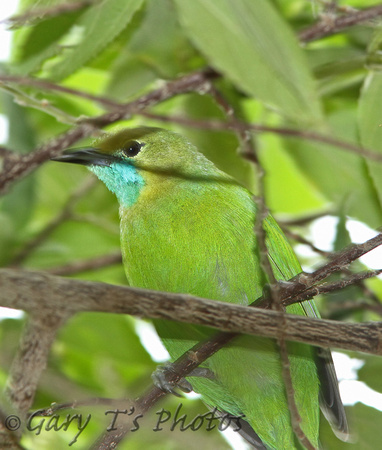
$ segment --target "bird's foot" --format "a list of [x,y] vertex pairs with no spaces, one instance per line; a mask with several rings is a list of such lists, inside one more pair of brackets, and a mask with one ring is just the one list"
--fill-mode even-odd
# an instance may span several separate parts
[[[192,385],[185,378],[181,378],[177,383],[170,381],[168,378],[171,372],[173,372],[173,364],[169,363],[164,365],[157,368],[152,374],[152,378],[154,385],[165,392],[170,393],[176,396],[181,397],[181,396],[176,390],[177,387],[184,392],[189,393],[193,391]],[[188,374],[188,376],[197,377],[201,377],[210,379],[214,379],[215,377],[214,373],[210,369],[201,367],[197,367]]]
[[151,377],[155,386],[165,392],[170,393],[178,397],[182,396],[177,392],[176,388],[178,388],[187,394],[193,390],[191,384],[184,378],[181,379],[176,383],[168,379],[170,374],[173,372],[173,364],[169,363],[157,368],[153,373]]

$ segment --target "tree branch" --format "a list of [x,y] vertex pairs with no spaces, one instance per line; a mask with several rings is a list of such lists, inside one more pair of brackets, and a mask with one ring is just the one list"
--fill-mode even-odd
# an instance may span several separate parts
[[382,244],[382,232],[373,238],[361,244],[353,244],[341,251],[333,254],[332,255],[328,263],[325,264],[312,273],[302,273],[293,279],[291,283],[287,283],[281,295],[284,306],[295,302],[296,298],[305,299],[313,297],[306,297],[308,290],[315,289],[314,285],[323,280],[333,273],[340,271],[348,267],[351,263],[378,246]]
[[[3,306],[31,311],[35,322],[31,324],[30,331],[23,335],[21,349],[12,371],[9,395],[23,414],[32,401],[38,378],[45,366],[47,355],[57,329],[71,315],[81,311],[109,312],[133,315],[139,317],[163,319],[196,324],[223,330],[204,342],[199,343],[177,361],[167,379],[175,383],[241,333],[258,335],[277,339],[280,335],[280,322],[282,322],[282,340],[291,340],[324,347],[334,347],[382,355],[382,322],[353,324],[291,315],[281,311],[272,311],[204,299],[200,299],[185,295],[166,293],[74,280],[68,280],[43,273],[2,269],[0,273],[0,302]],[[308,287],[306,281],[317,282],[379,245],[381,234],[363,244],[355,245],[335,255],[327,264],[311,274],[305,274],[288,283],[277,287],[279,300],[284,303],[309,298],[319,291],[319,287]],[[153,386],[148,392],[137,401],[137,410],[144,412],[166,393]],[[116,434],[105,435],[97,442],[98,448],[105,448],[123,439],[128,429],[123,425]],[[269,303],[270,299],[264,298],[260,304],[263,308]],[[36,374],[31,381],[24,376],[30,373]],[[358,282],[362,275],[352,277],[352,282]]]
[[122,264],[122,257],[120,251],[116,251],[116,252],[84,260],[79,261],[75,261],[66,265],[51,268],[46,270],[49,273],[53,275],[67,276],[87,271],[92,271],[100,269],[109,266],[117,264]]
[[[12,371],[12,391],[10,395],[20,409],[24,411],[31,399],[26,396],[25,381],[23,377],[33,367],[39,375],[44,367],[41,355],[47,355],[56,330],[70,315],[82,311],[110,312],[134,315],[140,317],[165,319],[197,324],[220,329],[227,333],[219,333],[207,342],[202,344],[202,356],[207,358],[240,333],[254,334],[269,337],[279,337],[279,323],[283,322],[283,339],[292,340],[325,347],[336,347],[381,355],[381,323],[361,324],[353,324],[320,320],[288,315],[281,311],[267,311],[210,300],[199,299],[184,295],[157,292],[60,278],[44,273],[40,273],[3,269],[0,273],[0,282],[2,286],[0,293],[0,301],[3,306],[24,310],[31,313],[34,321],[22,342],[22,349]],[[362,244],[354,245],[334,255],[329,262],[311,274],[302,274],[290,282],[278,287],[278,297],[284,305],[311,297],[319,292],[321,288],[328,290],[328,286],[320,287],[312,286],[335,271],[341,270],[351,262],[381,244],[382,233]],[[31,354],[23,363],[22,358],[32,341],[37,349],[36,355]],[[193,349],[194,358],[185,365],[192,371],[192,363],[199,364],[201,356]],[[263,298],[258,305],[265,307],[270,304],[270,298]],[[350,277],[347,283],[359,281],[363,275]],[[36,382],[34,378],[29,386],[34,394]]]
[[300,244],[308,246],[311,250],[325,257],[330,257],[331,253],[332,252],[322,250],[317,247],[311,242],[299,234],[292,231],[287,227],[279,224],[283,232],[287,237],[290,240],[292,240]]
[[105,97],[99,96],[94,95],[87,92],[76,89],[71,88],[54,83],[43,79],[39,79],[31,77],[23,77],[15,75],[10,75],[0,74],[0,84],[14,84],[27,86],[32,87],[46,91],[51,91],[58,92],[79,97],[96,102],[105,107],[111,109],[119,109],[123,104],[114,101]]
[[299,40],[305,43],[338,33],[345,29],[377,17],[382,15],[382,4],[377,5],[363,10],[352,12],[330,20],[321,20],[312,26],[303,30],[298,34]]
[[201,120],[175,116],[168,116],[144,111],[139,114],[145,117],[164,122],[175,123],[186,126],[214,131],[220,131],[235,130],[240,126],[242,130],[248,132],[252,131],[264,133],[271,133],[287,137],[323,143],[372,160],[382,162],[382,155],[376,151],[353,144],[353,143],[341,140],[328,135],[312,131],[281,127],[268,126],[260,124],[249,124],[242,121],[229,121],[225,122],[220,120],[210,119],[212,120]]
[[77,201],[81,199],[88,191],[94,187],[96,180],[94,177],[89,177],[72,193],[57,215],[32,239],[27,242],[26,243],[13,258],[9,263],[9,266],[18,266],[37,248],[65,221],[71,219],[73,214],[73,208]]
[[95,3],[95,0],[83,0],[79,2],[63,3],[52,7],[40,8],[33,8],[21,14],[15,15],[4,20],[0,22],[0,23],[4,23],[4,22],[12,24],[13,27],[18,26],[16,27],[29,24],[33,21],[42,20],[52,17],[73,12],[91,5]]
[[[213,120],[201,120],[176,116],[168,116],[154,113],[142,110],[136,113],[148,118],[168,123],[177,123],[181,125],[202,129],[217,131],[227,131],[228,129],[237,132],[243,144],[243,148],[246,149],[247,133],[251,131],[266,133],[272,133],[287,137],[294,137],[300,139],[327,144],[349,152],[354,153],[375,161],[382,161],[382,155],[375,150],[369,149],[317,132],[283,127],[277,127],[267,126],[260,124],[247,124],[234,117],[232,109],[229,105],[224,106],[224,102],[219,101],[215,94],[215,98],[223,109],[228,119],[227,121]],[[49,91],[53,91],[60,92],[94,101],[108,109],[115,111],[124,110],[129,104],[123,104],[102,96],[93,95],[86,92],[63,86],[44,80],[41,80],[29,77],[21,77],[13,75],[0,75],[0,83],[12,83],[34,87]],[[217,92],[211,85],[207,91],[213,94]]]
[[324,284],[317,286],[313,286],[306,289],[300,294],[296,294],[288,299],[283,299],[284,307],[297,302],[295,301],[303,301],[314,298],[316,296],[322,294],[328,294],[345,288],[352,285],[358,285],[362,281],[376,276],[382,273],[382,269],[378,270],[375,270],[352,274],[346,278],[328,284]]
[[[94,132],[100,128],[123,119],[127,119],[145,109],[179,94],[191,92],[204,92],[212,79],[218,77],[217,73],[210,69],[201,71],[197,71],[166,83],[160,88],[152,91],[142,96],[136,100],[123,105],[117,110],[103,114],[97,117],[81,120],[76,128],[71,129],[53,140],[43,145],[35,151],[25,155],[21,155],[12,161],[13,163],[6,172],[3,170],[0,174],[0,194],[5,192],[13,182],[31,172],[45,161],[59,154],[63,150],[69,147],[77,141],[83,138],[91,136]],[[4,165],[8,164],[5,157]]]
[[[12,405],[17,411],[19,416],[24,419],[33,402],[35,393],[39,379],[46,366],[50,349],[58,330],[69,316],[59,311],[46,308],[43,312],[37,309],[30,315],[26,328],[22,335],[17,355],[13,361],[5,392]],[[34,295],[31,291],[29,295]]]
[[[32,272],[10,269],[0,269],[0,281],[2,288],[0,292],[0,305],[10,308],[20,309],[37,314],[47,314],[51,318],[51,311],[55,311],[55,321],[60,320],[64,321],[72,313],[88,311],[127,314],[142,318],[151,318],[171,320],[207,326],[229,332],[251,334],[272,337],[277,336],[281,312],[266,310],[193,297],[188,295],[167,293],[56,277],[42,272]],[[285,339],[326,347],[334,347],[376,354],[381,354],[382,344],[382,324],[378,322],[374,323],[343,323],[286,314]]]

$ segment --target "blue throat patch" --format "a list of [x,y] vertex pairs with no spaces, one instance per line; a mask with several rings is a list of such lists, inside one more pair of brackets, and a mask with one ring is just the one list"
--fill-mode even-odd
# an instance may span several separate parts
[[137,201],[139,194],[145,183],[144,179],[133,165],[122,162],[111,163],[111,166],[100,166],[92,165],[88,167],[106,186],[109,190],[115,194],[121,206],[126,207],[132,206]]

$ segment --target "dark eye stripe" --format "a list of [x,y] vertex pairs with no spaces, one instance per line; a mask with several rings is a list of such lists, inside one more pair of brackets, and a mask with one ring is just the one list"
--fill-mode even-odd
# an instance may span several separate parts
[[140,151],[145,144],[137,141],[131,141],[123,148],[121,150],[124,155],[130,158],[133,157],[135,157]]

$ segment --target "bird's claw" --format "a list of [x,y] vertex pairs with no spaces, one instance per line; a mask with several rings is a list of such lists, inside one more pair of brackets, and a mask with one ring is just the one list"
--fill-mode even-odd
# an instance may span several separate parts
[[180,395],[175,388],[179,388],[181,390],[186,393],[190,393],[193,389],[191,384],[184,378],[180,379],[177,383],[169,380],[168,379],[170,372],[173,372],[172,364],[167,364],[157,368],[153,373],[151,377],[155,386],[165,392],[170,393],[178,397],[181,397],[181,393]]

